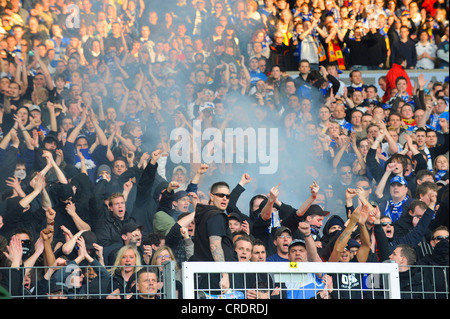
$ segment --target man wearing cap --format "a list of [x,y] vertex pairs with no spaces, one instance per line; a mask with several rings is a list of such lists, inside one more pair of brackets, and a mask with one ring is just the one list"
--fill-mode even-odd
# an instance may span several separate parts
[[[29,110],[30,114],[34,121],[38,122],[39,123],[38,127],[37,125],[38,133],[40,135],[46,136],[50,131],[48,128],[43,125],[45,123],[42,123],[43,119],[41,107],[37,105],[30,105]],[[51,129],[56,133],[56,126]],[[41,136],[41,140],[43,139]]]
[[229,226],[232,234],[236,232],[238,232],[242,230],[241,228],[242,224],[242,220],[241,216],[237,213],[230,213],[228,216],[229,222]]
[[[299,282],[289,282],[281,286],[285,286],[286,290],[282,290],[282,299],[330,299],[330,294],[332,290],[332,283],[331,279],[328,275],[309,273],[307,274],[302,274],[303,279]],[[292,263],[305,262],[323,262],[318,254],[315,243],[311,235],[310,226],[307,222],[300,222],[298,228],[304,239],[296,239],[292,240],[288,247],[288,261]]]
[[274,235],[274,244],[276,248],[276,253],[266,258],[266,262],[274,262],[289,261],[288,256],[289,250],[289,246],[292,241],[292,234],[291,230],[287,227],[281,225],[276,231]]
[[329,211],[325,211],[318,205],[312,204],[308,209],[304,215],[304,220],[310,224],[311,230],[311,235],[315,241],[318,248],[322,247],[320,240],[320,229],[323,225],[323,223],[324,217],[328,216],[330,213]]
[[125,245],[135,245],[137,249],[141,255],[141,259],[143,256],[143,250],[141,245],[142,239],[142,234],[143,226],[138,224],[133,221],[130,221],[122,226],[120,233],[122,240],[122,244],[118,244],[116,248],[109,254],[107,261],[109,265],[113,266],[117,256],[117,252]]
[[251,57],[249,62],[249,66],[248,71],[249,72],[251,81],[250,82],[252,86],[255,85],[258,80],[262,80],[265,81],[267,80],[267,76],[259,70],[259,66],[258,61],[260,60],[256,57]]
[[[163,233],[167,233],[173,225],[178,219],[181,214],[189,212],[190,203],[189,196],[190,194],[183,190],[175,193],[171,191],[162,192],[161,197],[160,204],[158,210],[154,216],[153,220],[153,224],[154,230]],[[171,182],[167,189],[169,189],[177,182]],[[165,207],[164,202],[170,203],[170,207]]]

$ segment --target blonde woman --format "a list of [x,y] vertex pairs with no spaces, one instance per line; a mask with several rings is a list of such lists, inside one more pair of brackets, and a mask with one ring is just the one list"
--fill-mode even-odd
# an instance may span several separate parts
[[140,255],[135,246],[131,245],[125,245],[118,251],[116,259],[113,266],[110,270],[112,278],[108,285],[108,291],[111,291],[111,293],[106,299],[124,299],[124,294],[130,293],[135,284],[135,275],[141,268],[141,259]]

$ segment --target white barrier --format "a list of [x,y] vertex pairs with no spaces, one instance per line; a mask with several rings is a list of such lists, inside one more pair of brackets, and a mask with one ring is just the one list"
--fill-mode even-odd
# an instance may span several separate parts
[[202,291],[196,288],[196,274],[239,273],[254,273],[273,274],[277,281],[286,282],[293,279],[295,281],[300,274],[316,273],[333,274],[368,274],[372,275],[371,280],[373,287],[368,287],[374,289],[379,288],[380,284],[384,287],[383,290],[386,294],[388,299],[400,299],[400,289],[398,265],[395,263],[333,263],[329,262],[319,263],[313,263],[309,262],[303,263],[276,262],[184,262],[182,267],[183,275],[183,295],[185,299],[196,299],[196,292]]

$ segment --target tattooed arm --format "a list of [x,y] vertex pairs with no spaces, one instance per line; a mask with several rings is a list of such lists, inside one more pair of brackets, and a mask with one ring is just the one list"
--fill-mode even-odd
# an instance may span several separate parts
[[[221,244],[223,239],[219,236],[210,236],[209,238],[211,253],[215,262],[224,262],[225,260],[224,252]],[[227,273],[222,273],[220,286],[224,291],[228,290],[229,286],[229,278]]]
[[210,236],[209,238],[211,253],[213,257],[214,261],[220,262],[225,260],[224,254],[221,243],[222,243],[222,238],[219,236]]
[[361,206],[358,206],[351,215],[345,228],[337,239],[330,257],[327,262],[338,262],[343,251],[344,251],[347,244],[356,225],[359,222],[361,210]]

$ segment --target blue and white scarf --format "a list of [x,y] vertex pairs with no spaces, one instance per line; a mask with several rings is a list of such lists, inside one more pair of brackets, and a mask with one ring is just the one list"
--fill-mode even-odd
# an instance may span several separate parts
[[[87,170],[96,168],[96,164],[95,163],[92,159],[91,157],[90,150],[88,149],[80,149],[81,154],[83,155],[85,159],[85,163],[86,167]],[[81,169],[81,161],[77,154],[75,154],[75,162],[76,162],[74,166],[79,169]]]
[[403,206],[409,198],[407,194],[404,199],[398,203],[394,203],[392,199],[389,200],[386,206],[385,212],[385,216],[387,216],[391,218],[392,222],[396,222],[400,217],[403,212]]
[[442,179],[448,171],[446,170],[438,170],[435,175],[436,182]]
[[396,97],[398,97],[405,101],[406,104],[410,99],[410,98],[409,94],[408,94],[401,96],[400,97],[397,93]]
[[424,150],[423,150],[427,158],[427,168],[429,171],[433,171],[433,167],[431,155],[429,150],[427,146],[424,146]]

